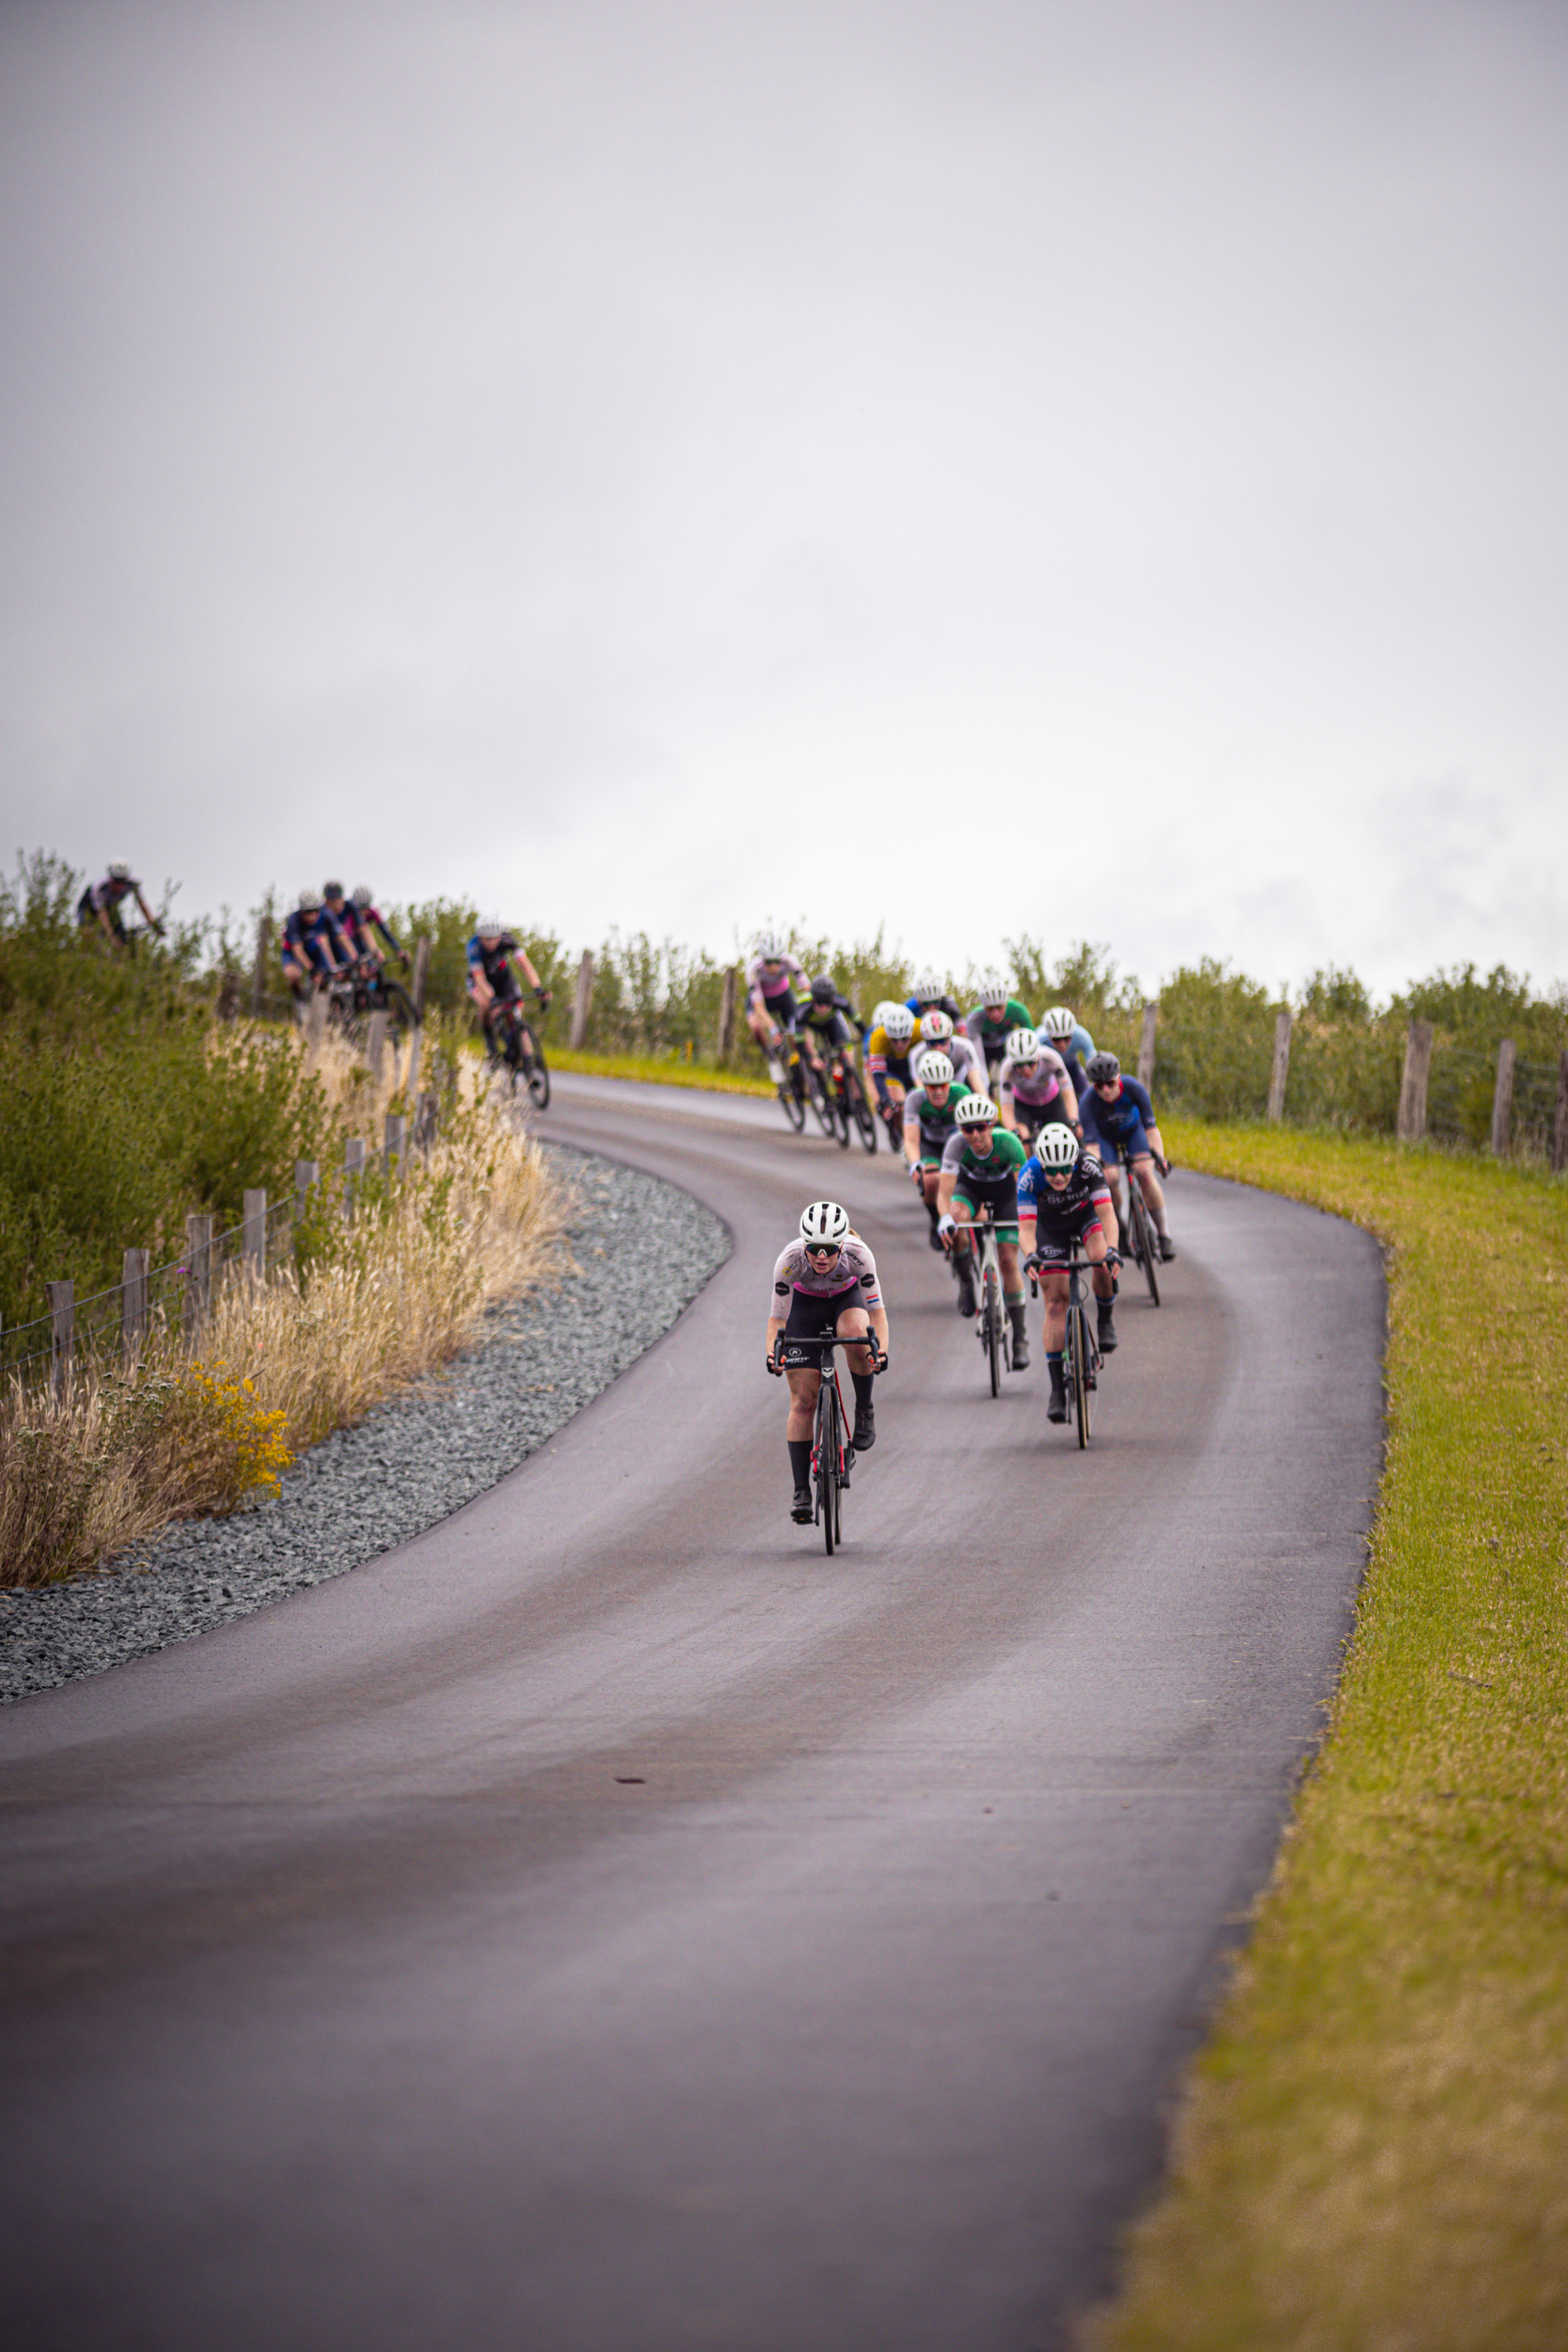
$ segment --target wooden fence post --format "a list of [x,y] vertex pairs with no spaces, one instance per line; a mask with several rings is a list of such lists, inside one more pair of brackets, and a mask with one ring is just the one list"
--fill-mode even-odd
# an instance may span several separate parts
[[1158,1007],[1156,1003],[1147,1003],[1143,1005],[1142,1032],[1137,1069],[1138,1081],[1146,1088],[1152,1088],[1154,1070]]
[[311,1191],[319,1184],[321,1165],[316,1160],[302,1160],[296,1161],[295,1170],[294,1238],[293,1244],[296,1256],[299,1249],[298,1230],[310,1215]]
[[395,1172],[406,1151],[408,1121],[405,1115],[387,1112],[384,1122],[384,1159],[386,1171],[389,1177]]
[[372,1012],[369,1018],[365,1052],[366,1064],[374,1085],[380,1086],[388,1035],[388,1016],[384,1011]]
[[323,992],[312,987],[307,1003],[305,1029],[308,1046],[310,1051],[319,1053],[323,1045],[326,1033],[327,1000]]
[[416,943],[409,993],[416,1014],[422,1022],[424,1017],[432,942],[428,935],[420,935]]
[[576,977],[574,999],[570,1033],[570,1045],[573,1050],[580,1050],[585,1039],[592,1001],[595,971],[592,951],[584,950],[581,958]]
[[1289,1007],[1282,1007],[1277,1016],[1273,1057],[1266,1117],[1271,1124],[1282,1121],[1289,1060],[1292,1031],[1292,1015]]
[[71,1381],[74,1348],[74,1281],[68,1281],[47,1282],[45,1286],[51,1325],[51,1386],[56,1402],[65,1402]]
[[1397,1117],[1396,1132],[1398,1140],[1415,1142],[1423,1139],[1426,1129],[1428,1085],[1433,1041],[1433,1024],[1413,1018],[1409,1020]]
[[422,1055],[422,1027],[416,1024],[410,1034],[408,1061],[402,1083],[402,1090],[406,1099],[412,1101],[416,1098]]
[[271,917],[264,912],[258,919],[251,993],[251,1012],[254,1018],[258,1019],[262,1016],[266,994],[266,982],[270,953]]
[[243,1262],[248,1277],[258,1285],[266,1281],[266,1240],[268,1195],[266,1190],[247,1188],[244,1192],[244,1206],[242,1248]]
[[1560,1050],[1557,1091],[1550,1153],[1550,1165],[1553,1171],[1561,1172],[1568,1163],[1568,1049]]
[[152,1253],[148,1248],[127,1248],[123,1254],[121,1303],[121,1360],[127,1370],[136,1362],[145,1339],[149,1317],[148,1288]]
[[1499,1048],[1490,1133],[1490,1147],[1493,1156],[1500,1158],[1507,1155],[1510,1144],[1516,1057],[1515,1041],[1504,1038]]
[[193,1339],[209,1318],[212,1301],[212,1245],[215,1220],[210,1212],[188,1215],[185,1222],[185,1277],[184,1322],[186,1337]]
[[718,1035],[718,1052],[721,1061],[727,1059],[732,1050],[734,1039],[737,980],[736,969],[732,964],[725,969],[722,982]]
[[438,1125],[438,1096],[433,1089],[421,1094],[418,1099],[416,1140],[422,1151],[427,1156],[436,1139]]
[[354,1211],[354,1197],[358,1181],[365,1166],[366,1144],[363,1138],[346,1139],[344,1150],[343,1219],[345,1223],[352,1223]]

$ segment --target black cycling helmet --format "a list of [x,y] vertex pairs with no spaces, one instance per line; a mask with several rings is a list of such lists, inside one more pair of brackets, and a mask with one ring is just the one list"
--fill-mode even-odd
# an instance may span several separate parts
[[1092,1055],[1087,1065],[1087,1076],[1092,1085],[1110,1084],[1121,1076],[1121,1066],[1118,1057],[1110,1052],[1100,1051]]
[[811,985],[811,995],[814,1003],[829,1003],[833,1002],[837,992],[833,978],[826,974],[821,974],[813,979]]
[[333,879],[326,882],[323,886],[323,896],[328,900],[344,898],[344,888],[341,881]]

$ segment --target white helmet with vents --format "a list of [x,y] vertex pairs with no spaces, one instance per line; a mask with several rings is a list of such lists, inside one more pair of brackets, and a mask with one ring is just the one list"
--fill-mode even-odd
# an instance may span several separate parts
[[953,1024],[951,1016],[939,1007],[921,1015],[921,1027],[922,1043],[932,1045],[945,1045],[953,1035]]
[[842,1206],[831,1201],[820,1200],[810,1204],[801,1215],[799,1230],[802,1241],[809,1246],[841,1246],[849,1234],[850,1229],[848,1215]]
[[928,1089],[933,1086],[950,1085],[954,1080],[954,1066],[950,1057],[941,1051],[932,1050],[922,1056],[919,1067],[920,1083]]
[[998,1114],[996,1105],[984,1094],[972,1094],[960,1100],[954,1113],[955,1123],[961,1129],[995,1123]]
[[481,938],[500,937],[506,927],[500,918],[493,915],[486,915],[479,919],[477,925],[477,934]]
[[1036,1141],[1035,1154],[1042,1168],[1058,1172],[1068,1171],[1076,1164],[1079,1149],[1077,1139],[1070,1129],[1062,1122],[1050,1122],[1041,1129]]
[[1054,1043],[1070,1037],[1076,1025],[1074,1014],[1070,1009],[1058,1005],[1048,1010],[1044,1013],[1040,1025],[1041,1032]]
[[776,961],[784,960],[786,950],[784,943],[775,933],[768,932],[759,936],[756,944],[756,957],[764,961]]
[[907,1045],[914,1034],[915,1017],[906,1004],[887,1007],[881,1024],[887,1040],[892,1045]]
[[1041,1050],[1038,1035],[1033,1029],[1021,1025],[1008,1032],[1005,1044],[1005,1051],[1009,1059],[1016,1064],[1032,1064],[1039,1060]]
[[941,982],[932,972],[925,971],[916,975],[911,985],[911,993],[923,1003],[933,1002],[940,998],[943,992]]
[[985,975],[981,982],[980,996],[983,1005],[988,1008],[1005,1006],[1011,992],[1007,982],[1000,975],[994,972]]

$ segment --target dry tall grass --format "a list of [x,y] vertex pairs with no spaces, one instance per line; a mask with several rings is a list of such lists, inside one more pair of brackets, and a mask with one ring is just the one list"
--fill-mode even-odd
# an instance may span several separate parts
[[[521,1295],[565,1265],[564,1230],[570,1198],[550,1179],[537,1146],[486,1106],[478,1075],[454,1057],[439,1135],[426,1156],[412,1152],[394,1173],[374,1164],[356,1187],[351,1220],[341,1177],[328,1175],[298,1240],[298,1260],[258,1286],[236,1269],[218,1282],[212,1313],[193,1351],[171,1330],[155,1331],[131,1378],[79,1375],[69,1397],[58,1402],[15,1388],[0,1405],[0,1584],[37,1586],[83,1571],[172,1518],[226,1510],[271,1487],[294,1454],[473,1342],[488,1307]],[[309,1059],[351,1131],[374,1139],[405,1075],[391,1059],[378,1086],[347,1049],[331,1042]]]

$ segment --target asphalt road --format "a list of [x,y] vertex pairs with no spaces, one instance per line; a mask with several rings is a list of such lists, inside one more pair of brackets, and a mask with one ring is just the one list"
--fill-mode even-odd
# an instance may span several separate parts
[[[668,1336],[520,1472],[426,1537],[274,1610],[0,1715],[5,1867],[0,2328],[14,2347],[654,2352],[687,2346],[954,2352],[1052,2346],[1111,2276],[1117,2231],[1157,2179],[1170,2096],[1248,1901],[1262,1883],[1347,1630],[1379,1461],[1384,1290],[1374,1246],[1350,1226],[1255,1192],[1178,1174],[1172,1217],[1182,1252],[1158,1312],[1129,1285],[1090,1454],[1046,1423],[1040,1359],[994,1402],[913,1197],[889,1163],[785,1135],[774,1109],[563,1082],[549,1127],[686,1184],[729,1220],[736,1254]],[[878,1254],[893,1325],[875,1451],[856,1474],[838,1556],[788,1522],[782,1391],[760,1363],[770,1264],[810,1196],[841,1197]]]

